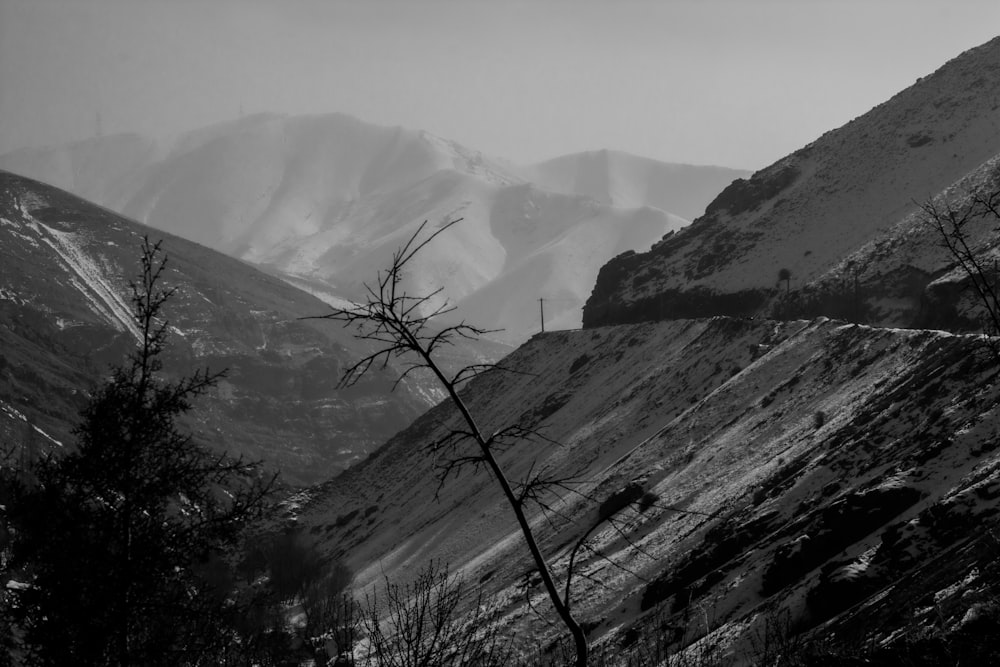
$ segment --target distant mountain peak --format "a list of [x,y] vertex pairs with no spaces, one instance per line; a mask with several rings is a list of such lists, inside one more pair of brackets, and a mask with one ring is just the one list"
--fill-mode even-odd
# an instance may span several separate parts
[[[127,169],[114,165],[95,165],[95,170],[119,175],[112,188],[102,192],[100,182],[80,193],[136,219],[262,266],[295,282],[344,300],[358,297],[374,273],[424,220],[435,224],[463,217],[463,223],[427,250],[410,275],[411,288],[429,292],[443,286],[448,299],[485,328],[504,329],[509,340],[520,342],[542,327],[534,306],[539,298],[550,298],[549,326],[579,326],[582,302],[596,278],[597,267],[621,249],[645,250],[669,232],[684,226],[724,186],[744,171],[671,165],[614,151],[560,158],[537,165],[519,166],[426,131],[375,125],[341,113],[305,115],[256,114],[194,130],[178,138],[163,159],[148,159]],[[0,156],[0,164],[45,180],[48,162],[24,156],[8,166],[8,156]]]

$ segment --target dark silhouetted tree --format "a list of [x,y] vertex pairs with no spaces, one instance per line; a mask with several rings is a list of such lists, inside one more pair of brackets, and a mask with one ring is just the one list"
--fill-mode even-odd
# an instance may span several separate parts
[[204,370],[172,382],[162,377],[162,356],[168,329],[161,310],[175,291],[162,287],[166,259],[160,259],[160,246],[144,239],[141,249],[142,274],[132,285],[132,308],[138,344],[124,365],[113,369],[110,379],[95,390],[75,431],[76,447],[42,459],[35,467],[36,482],[17,499],[10,518],[16,528],[15,559],[30,578],[16,600],[31,662],[46,665],[159,665],[212,664],[233,639],[232,620],[240,615],[227,591],[231,583],[219,559],[238,542],[247,522],[261,515],[275,478],[263,476],[258,464],[210,452],[178,428],[177,419],[190,410],[192,400],[208,391],[220,376]]
[[[565,595],[560,592],[530,524],[526,511],[527,504],[538,500],[549,489],[564,484],[566,480],[547,478],[538,473],[515,484],[510,482],[496,455],[519,442],[544,437],[520,423],[507,426],[490,433],[484,432],[459,391],[463,383],[496,366],[488,364],[471,365],[451,375],[438,363],[437,355],[461,339],[476,339],[488,332],[464,322],[438,330],[432,329],[431,320],[452,309],[446,305],[438,305],[441,289],[422,295],[408,294],[403,283],[404,272],[419,251],[460,219],[443,225],[421,240],[426,223],[422,224],[405,245],[395,251],[389,268],[379,273],[376,284],[367,286],[369,299],[353,308],[335,310],[322,318],[357,327],[357,338],[375,344],[375,351],[348,368],[340,383],[346,386],[354,384],[371,369],[384,367],[392,359],[400,359],[406,367],[396,382],[421,369],[431,373],[445,391],[447,397],[461,416],[465,428],[452,431],[431,446],[432,451],[445,454],[447,462],[442,468],[441,482],[464,467],[487,470],[499,486],[519,526],[549,599],[574,644],[577,667],[584,667],[588,660],[588,643],[584,630],[575,618],[571,606],[571,592],[567,585]],[[458,449],[470,444],[469,449]]]
[[368,636],[370,647],[369,654],[362,664],[372,667],[500,667],[511,663],[510,641],[500,630],[497,605],[488,604],[480,591],[466,615],[459,614],[459,608],[465,594],[464,581],[450,574],[447,568],[431,562],[411,583],[401,585],[385,580],[380,597],[378,592],[368,597],[360,618]]
[[1000,284],[998,280],[996,255],[990,260],[985,257],[982,249],[977,249],[972,239],[976,225],[996,224],[1000,219],[1000,189],[992,191],[969,191],[959,206],[950,201],[938,202],[930,200],[920,205],[924,215],[924,221],[935,229],[942,244],[967,279],[981,307],[980,322],[988,346],[996,361],[1000,365],[1000,345],[996,338],[1000,333]]

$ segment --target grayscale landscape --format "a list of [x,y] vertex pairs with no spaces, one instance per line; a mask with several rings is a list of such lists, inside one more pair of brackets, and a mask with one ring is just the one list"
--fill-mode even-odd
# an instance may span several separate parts
[[1000,662],[1000,43],[1000,8],[989,2],[645,2],[292,2],[130,3],[120,0],[0,0],[0,665],[667,666],[989,665]]

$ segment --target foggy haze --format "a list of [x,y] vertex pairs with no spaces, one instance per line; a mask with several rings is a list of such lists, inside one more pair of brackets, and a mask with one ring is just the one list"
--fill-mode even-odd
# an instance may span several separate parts
[[962,51],[990,39],[1000,22],[1000,4],[992,0],[953,2],[798,2],[770,0],[751,2],[595,2],[322,1],[0,0],[0,152],[87,138],[98,133],[137,132],[163,140],[180,132],[254,112],[314,113],[345,112],[374,123],[425,129],[491,154],[526,163],[576,151],[613,148],[666,161],[757,169],[862,113]]

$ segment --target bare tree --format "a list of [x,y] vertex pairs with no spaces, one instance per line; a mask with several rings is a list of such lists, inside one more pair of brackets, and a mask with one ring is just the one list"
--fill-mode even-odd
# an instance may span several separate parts
[[[459,391],[463,383],[496,366],[489,364],[474,364],[449,375],[437,360],[437,353],[463,339],[475,340],[489,331],[462,322],[436,331],[431,325],[431,320],[452,310],[442,298],[440,288],[428,294],[410,295],[404,285],[404,273],[418,252],[439,235],[462,219],[457,219],[443,225],[428,235],[423,234],[428,223],[423,223],[402,247],[395,251],[389,268],[379,273],[375,284],[366,284],[367,301],[348,309],[339,309],[320,317],[356,327],[356,338],[376,344],[375,351],[348,368],[340,382],[344,386],[353,385],[373,368],[386,368],[391,360],[398,360],[404,365],[397,384],[411,373],[424,368],[435,377],[462,418],[465,427],[453,430],[431,446],[437,451],[447,448],[455,453],[442,468],[442,484],[448,475],[465,467],[486,468],[499,486],[516,519],[551,603],[575,645],[577,667],[584,667],[588,660],[588,642],[584,631],[571,612],[569,586],[562,597],[526,514],[526,503],[537,501],[544,490],[566,483],[565,479],[546,478],[543,474],[533,474],[518,484],[511,484],[496,455],[520,440],[541,436],[531,428],[520,424],[505,426],[491,433],[484,432]],[[457,448],[466,443],[473,443],[472,452],[459,454]]]
[[362,619],[362,609],[347,590],[350,578],[349,572],[342,566],[335,566],[330,574],[309,587],[301,598],[302,608],[306,616],[304,632],[306,643],[312,647],[316,664],[329,664],[332,658],[335,664],[354,664],[353,653]]
[[996,259],[989,266],[985,257],[975,249],[972,238],[972,228],[979,224],[1000,222],[1000,189],[989,192],[969,192],[963,203],[957,206],[948,200],[941,203],[930,200],[920,205],[926,222],[936,230],[943,245],[967,278],[982,308],[980,320],[988,346],[996,361],[1000,365],[1000,344],[995,337],[1000,336],[1000,284],[998,280]]
[[497,606],[486,603],[480,589],[469,614],[460,617],[458,610],[466,591],[463,580],[450,574],[448,568],[431,562],[411,583],[400,585],[385,579],[381,602],[376,592],[367,598],[361,621],[368,635],[369,651],[365,664],[376,667],[496,667],[509,664],[511,657],[510,640],[501,634]]

